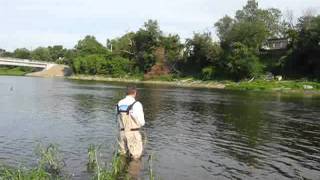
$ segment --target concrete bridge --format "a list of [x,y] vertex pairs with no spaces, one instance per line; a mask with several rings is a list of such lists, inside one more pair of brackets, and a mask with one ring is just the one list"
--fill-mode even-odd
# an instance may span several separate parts
[[0,57],[0,67],[1,65],[8,66],[16,66],[31,67],[42,68],[42,71],[37,72],[28,74],[26,75],[32,76],[51,77],[61,77],[71,75],[72,73],[71,69],[67,66],[48,62],[40,61],[35,61],[27,59],[23,59],[7,58]]
[[1,58],[0,56],[0,65],[13,66],[19,66],[30,67],[34,67],[46,69],[50,69],[53,66],[57,64],[52,63],[39,61],[35,61],[27,59],[23,59],[5,58]]

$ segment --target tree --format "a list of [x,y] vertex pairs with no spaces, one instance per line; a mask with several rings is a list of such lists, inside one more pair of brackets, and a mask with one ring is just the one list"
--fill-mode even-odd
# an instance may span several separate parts
[[34,60],[48,61],[52,61],[50,54],[49,49],[44,47],[39,47],[37,48],[31,52],[31,58]]
[[230,32],[232,29],[235,22],[232,18],[226,15],[217,22],[216,21],[215,26],[217,30],[217,35],[220,39],[221,42],[226,42],[227,40],[227,38],[230,33]]
[[52,61],[56,61],[60,59],[58,58],[62,59],[64,58],[67,51],[62,45],[56,45],[51,47],[50,45],[48,48],[50,56]]
[[136,63],[141,71],[144,72],[148,72],[155,63],[154,50],[158,47],[160,42],[160,38],[162,35],[162,33],[159,26],[157,21],[149,20],[144,25],[144,27],[139,29],[135,34],[133,38],[133,50],[135,57]]
[[110,75],[120,77],[118,76],[123,76],[127,74],[130,74],[132,70],[132,64],[128,59],[117,56],[111,57],[106,57],[102,55],[92,54],[94,55],[80,56],[74,59],[73,67],[75,73],[94,75]]
[[262,66],[260,62],[259,63],[259,58],[255,55],[255,51],[240,43],[235,43],[231,52],[226,58],[225,66],[226,74],[230,74],[233,79],[238,80],[245,78],[251,78],[259,75],[262,71]]
[[31,58],[31,54],[29,50],[25,48],[20,48],[16,49],[13,53],[13,57],[18,58],[25,59],[29,59]]
[[165,52],[165,56],[167,65],[171,66],[171,68],[175,69],[175,67],[176,63],[180,61],[182,58],[182,53],[184,46],[181,42],[180,39],[179,35],[174,35],[170,34],[167,36],[161,36],[160,41],[160,46],[164,48]]
[[0,57],[10,57],[14,55],[10,52],[8,52],[4,49],[1,49],[0,47]]
[[218,44],[213,42],[210,33],[201,33],[203,34],[195,33],[192,39],[187,39],[185,47],[186,47],[185,53],[184,56],[184,64],[180,67],[186,72],[184,73],[195,75],[199,77],[201,75],[202,69],[208,66],[216,66],[219,61],[220,57],[222,53],[222,50]]
[[94,36],[91,36],[87,35],[83,40],[79,40],[77,46],[76,44],[75,48],[79,54],[83,56],[93,54],[104,54],[106,53],[106,49],[102,44],[98,42]]
[[135,54],[134,53],[136,52],[133,52],[133,39],[136,33],[130,32],[122,36],[122,37],[111,40],[108,40],[108,47],[106,47],[110,50],[111,50],[111,48],[113,53],[118,55],[122,57],[129,58],[129,59],[133,58]]
[[251,48],[259,49],[263,42],[270,38],[283,36],[283,24],[281,21],[281,11],[273,8],[269,9],[260,9],[256,0],[248,0],[247,4],[242,9],[237,11],[234,19],[228,16],[226,16],[219,20],[215,25],[221,44],[224,49],[228,49],[232,47],[234,43],[239,42]]
[[320,63],[319,59],[320,55],[320,15],[316,16],[308,16],[310,15],[299,18],[297,26],[297,40],[292,43],[294,43],[292,47],[292,53],[286,65],[286,71],[293,75],[306,76],[308,77],[320,79]]

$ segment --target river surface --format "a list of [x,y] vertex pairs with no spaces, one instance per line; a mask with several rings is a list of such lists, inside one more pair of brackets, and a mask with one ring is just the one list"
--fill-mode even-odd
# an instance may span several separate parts
[[[152,163],[154,174],[164,180],[230,179],[320,179],[320,97],[313,95],[298,95],[282,93],[252,92],[181,88],[162,86],[139,85],[139,101],[143,102],[146,119],[146,125],[143,131],[146,143],[140,175],[141,179],[148,179],[148,156],[153,155],[154,159]],[[35,150],[39,144],[47,145],[51,143],[56,144],[64,158],[66,172],[72,175],[72,179],[89,179],[90,174],[86,172],[87,150],[90,144],[101,145],[99,157],[104,161],[110,162],[117,134],[117,127],[115,119],[115,104],[124,94],[126,84],[112,83],[105,83],[24,77],[12,77],[0,76],[0,163],[13,166],[34,166],[37,162]]]

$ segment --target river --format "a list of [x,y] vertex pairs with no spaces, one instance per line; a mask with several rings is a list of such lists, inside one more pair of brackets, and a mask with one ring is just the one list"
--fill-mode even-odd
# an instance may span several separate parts
[[[179,179],[183,180],[208,179],[320,179],[320,97],[313,95],[288,94],[277,92],[256,92],[179,88],[165,86],[139,85],[139,101],[143,102],[146,119],[146,125],[143,131],[145,136],[146,142],[141,171],[141,177],[147,179],[148,169],[148,155],[153,155],[153,170],[158,178],[168,180]],[[101,159],[109,162],[112,155],[117,129],[115,118],[115,104],[123,96],[126,84],[116,83],[107,83],[24,77],[14,77],[0,76],[0,163],[15,166],[32,166],[36,164],[35,148],[39,145],[52,143],[57,145],[63,155],[66,166],[66,171],[76,179],[88,179],[90,175],[86,172],[87,150],[90,144],[101,145]]]

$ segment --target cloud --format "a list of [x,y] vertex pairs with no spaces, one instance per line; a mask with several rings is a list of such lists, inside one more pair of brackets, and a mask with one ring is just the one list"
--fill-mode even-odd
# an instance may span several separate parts
[[[1,19],[0,38],[0,48],[4,48],[10,50],[20,47],[32,47],[50,45],[57,43],[69,47],[73,47],[76,42],[85,35],[89,34],[97,36],[97,39],[104,43],[106,38],[113,38],[121,35],[127,31],[134,31],[140,28],[147,19],[157,19],[160,23],[161,29],[168,33],[178,33],[183,38],[191,37],[194,31],[204,31],[208,29],[213,30],[213,23],[226,14],[232,15],[246,3],[246,0],[227,0],[223,1],[213,0],[135,0],[119,0],[115,1],[107,0],[12,0],[0,0],[0,15]],[[320,0],[259,0],[261,7],[275,7],[283,10],[292,9],[297,17],[302,14],[302,10],[312,7],[316,9],[320,9]]]

